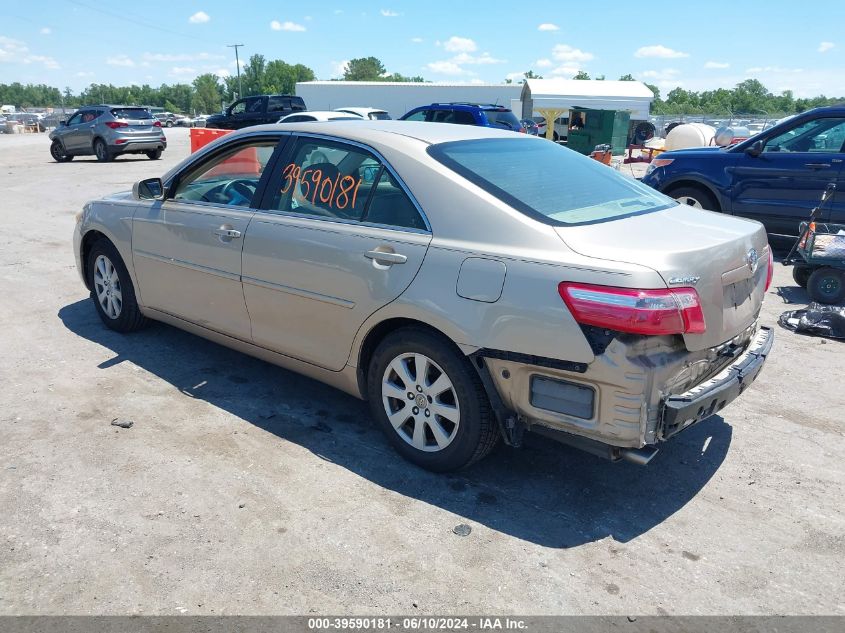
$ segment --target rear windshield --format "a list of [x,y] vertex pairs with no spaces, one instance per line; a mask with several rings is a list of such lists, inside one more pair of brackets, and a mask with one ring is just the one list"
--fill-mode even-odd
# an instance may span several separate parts
[[[142,108],[113,108],[110,112],[116,119],[129,119],[142,120],[151,119],[154,117],[149,110]],[[160,111],[159,116],[166,116],[166,113]]]
[[673,200],[595,160],[586,157],[555,143],[533,137],[517,137],[513,139],[482,139],[444,143],[431,146],[428,151],[432,157],[512,207],[538,220],[555,225],[586,224],[664,209],[676,204]]
[[522,126],[517,118],[511,110],[485,110],[484,113],[490,125],[496,127],[500,127],[511,130],[519,130]]
[[379,120],[391,120],[391,117],[389,113],[382,111],[376,111],[369,114],[370,119]]

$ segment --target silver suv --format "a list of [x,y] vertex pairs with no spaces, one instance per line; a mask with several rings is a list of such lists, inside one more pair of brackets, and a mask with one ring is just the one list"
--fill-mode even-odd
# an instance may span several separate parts
[[52,141],[50,151],[53,158],[58,162],[68,162],[75,156],[94,154],[99,162],[106,162],[123,153],[145,154],[152,160],[158,160],[166,147],[167,142],[160,122],[145,108],[134,106],[100,105],[81,108],[66,121],[60,122],[58,127],[50,133],[49,137]]

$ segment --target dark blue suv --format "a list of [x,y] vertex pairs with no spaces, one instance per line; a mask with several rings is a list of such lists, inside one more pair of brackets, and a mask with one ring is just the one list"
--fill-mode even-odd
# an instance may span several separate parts
[[511,110],[502,106],[492,104],[462,103],[434,103],[430,105],[414,108],[403,116],[399,120],[449,123],[500,128],[525,133],[525,128]]
[[797,236],[800,222],[807,219],[828,183],[837,183],[839,189],[819,220],[828,222],[845,223],[845,106],[841,105],[814,109],[795,116],[739,144],[725,148],[708,147],[665,152],[650,164],[643,182],[673,197],[682,203],[753,219],[760,221],[771,235]]

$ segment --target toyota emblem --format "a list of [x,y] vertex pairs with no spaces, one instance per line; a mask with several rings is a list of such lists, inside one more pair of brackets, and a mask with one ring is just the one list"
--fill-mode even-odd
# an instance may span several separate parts
[[748,251],[746,258],[747,264],[753,275],[756,271],[759,263],[759,258],[756,249],[753,248]]

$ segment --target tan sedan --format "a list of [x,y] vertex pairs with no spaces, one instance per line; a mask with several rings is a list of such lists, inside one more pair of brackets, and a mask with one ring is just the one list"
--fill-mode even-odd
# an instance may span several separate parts
[[770,251],[761,224],[688,208],[592,160],[542,139],[470,126],[387,121],[337,121],[256,127],[224,137],[188,158],[165,176],[139,182],[132,191],[90,202],[79,216],[74,242],[79,270],[105,325],[121,332],[133,331],[150,319],[166,322],[322,381],[371,402],[373,414],[401,455],[426,468],[443,471],[463,467],[487,455],[499,438],[518,446],[524,431],[536,431],[610,458],[648,462],[659,442],[720,410],[755,379],[773,342],[772,332],[757,323],[761,302],[771,277]]

